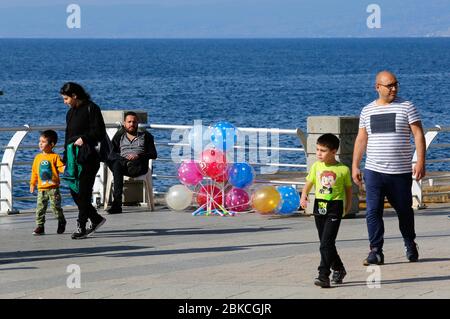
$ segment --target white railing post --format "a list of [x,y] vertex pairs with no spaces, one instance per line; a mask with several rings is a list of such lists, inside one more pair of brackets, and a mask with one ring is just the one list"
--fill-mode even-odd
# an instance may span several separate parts
[[[424,203],[423,202],[422,181],[417,181],[413,176],[412,191],[413,203],[413,207],[416,209],[422,209],[426,207]],[[437,130],[430,131],[426,132],[425,137],[426,145],[426,149],[427,151],[430,145],[439,133],[441,129],[440,125],[436,125]],[[414,165],[417,161],[417,150],[415,150],[412,161]]]
[[304,149],[305,157],[307,154],[307,137],[305,133],[299,128],[297,128],[296,131],[297,136],[299,139]]
[[13,167],[16,154],[19,146],[21,142],[28,132],[29,128],[28,124],[23,126],[27,129],[25,130],[17,131],[13,136],[9,142],[4,152],[0,168],[0,214],[11,214],[18,213],[18,210],[14,209],[13,202]]
[[[98,207],[105,204],[105,200],[109,200],[105,197],[106,192],[108,168],[106,163],[101,162],[100,167],[95,180],[93,188],[93,193],[92,204]],[[106,131],[108,136],[111,141],[113,137],[118,130],[118,128],[107,128]],[[120,125],[120,123],[117,124]]]

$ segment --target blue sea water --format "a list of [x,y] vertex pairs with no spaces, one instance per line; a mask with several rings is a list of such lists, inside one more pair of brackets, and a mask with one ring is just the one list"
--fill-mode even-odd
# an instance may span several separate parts
[[[251,127],[306,128],[306,117],[313,115],[345,115],[358,116],[362,107],[376,98],[374,87],[374,76],[379,70],[387,69],[397,74],[400,85],[400,96],[413,101],[419,109],[425,128],[437,125],[450,126],[450,117],[446,114],[450,108],[450,38],[384,38],[380,39],[307,39],[147,40],[81,39],[77,40],[29,39],[0,39],[0,88],[4,93],[0,98],[0,126],[64,124],[67,107],[63,104],[58,92],[64,81],[80,82],[90,93],[94,101],[104,109],[137,109],[147,111],[151,124],[193,124],[193,120],[202,120],[206,126],[225,119],[237,126]],[[23,168],[24,175],[29,168]]]

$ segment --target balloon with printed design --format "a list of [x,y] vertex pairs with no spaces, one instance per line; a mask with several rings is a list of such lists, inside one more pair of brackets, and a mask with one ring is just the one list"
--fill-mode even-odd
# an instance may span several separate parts
[[216,149],[210,148],[212,149],[207,149],[202,152],[201,156],[201,160],[199,163],[199,168],[203,175],[211,177],[213,179],[219,176],[224,174],[227,168],[226,158],[225,154],[221,151]]
[[234,187],[230,189],[226,195],[225,199],[225,203],[226,207],[227,208],[232,211],[239,212],[241,212],[249,210],[250,206],[250,197],[247,191],[244,191],[246,190]]
[[279,204],[275,212],[282,215],[288,215],[293,213],[299,209],[300,203],[300,197],[298,192],[295,187],[291,186],[277,186],[277,190],[280,194],[281,199]]
[[237,141],[237,134],[238,130],[234,125],[229,122],[225,121],[221,121],[212,126],[211,141],[215,146],[217,148],[223,151],[229,151],[233,148]]
[[199,169],[198,165],[195,161],[191,160],[183,162],[182,162],[178,170],[178,176],[180,181],[185,185],[197,185],[203,178],[203,176]]

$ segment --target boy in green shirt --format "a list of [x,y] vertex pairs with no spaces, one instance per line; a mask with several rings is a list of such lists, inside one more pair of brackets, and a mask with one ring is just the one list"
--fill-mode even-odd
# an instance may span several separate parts
[[343,164],[337,161],[335,157],[340,143],[339,139],[334,134],[324,134],[317,139],[316,154],[318,160],[312,166],[306,179],[306,183],[302,191],[301,200],[302,209],[307,207],[307,195],[313,186],[315,187],[314,215],[320,241],[320,247],[321,261],[318,269],[319,275],[315,280],[315,285],[326,288],[330,287],[330,280],[331,268],[333,271],[332,281],[336,284],[341,284],[346,274],[346,271],[336,249],[335,243],[342,217],[350,211],[352,190],[351,176],[349,168]]

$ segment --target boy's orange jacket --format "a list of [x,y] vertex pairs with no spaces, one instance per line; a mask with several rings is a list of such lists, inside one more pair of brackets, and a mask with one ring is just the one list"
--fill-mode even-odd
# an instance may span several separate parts
[[60,181],[59,177],[59,173],[62,173],[64,170],[64,166],[59,155],[54,153],[45,154],[41,153],[36,156],[33,162],[30,183],[30,185],[37,185],[38,190],[50,189],[59,187]]

